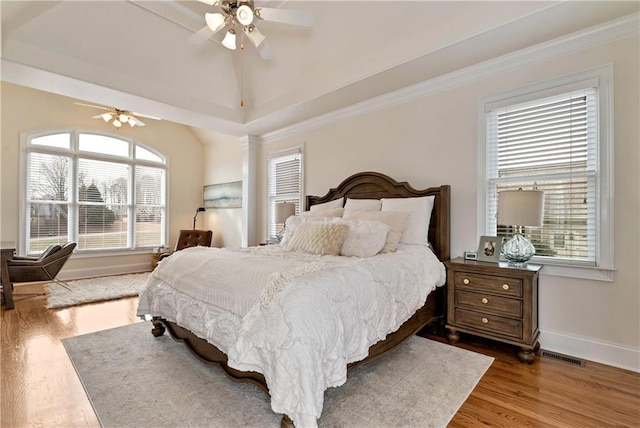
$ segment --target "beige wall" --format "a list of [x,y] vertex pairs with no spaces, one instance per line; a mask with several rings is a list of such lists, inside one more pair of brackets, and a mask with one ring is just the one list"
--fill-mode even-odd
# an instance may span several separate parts
[[[238,181],[242,181],[242,164],[243,160],[240,140],[236,137],[200,130],[195,130],[196,135],[204,144],[204,162],[205,168],[204,185]],[[217,209],[209,208],[204,214],[206,221],[206,228],[213,231],[213,240],[212,245],[218,247],[240,247],[242,235],[242,208],[231,208]]]
[[[540,303],[539,308],[542,346],[565,341],[569,349],[562,349],[567,353],[639,370],[640,325],[639,170],[640,151],[639,116],[639,43],[635,37],[502,74],[498,73],[487,79],[410,102],[287,137],[274,143],[262,145],[259,160],[261,170],[258,176],[264,181],[266,152],[305,141],[305,189],[307,194],[322,194],[352,173],[367,170],[379,171],[396,179],[409,182],[418,188],[443,184],[452,185],[452,257],[461,256],[464,250],[475,250],[481,231],[477,230],[477,117],[478,101],[481,97],[521,87],[534,82],[546,80],[612,63],[614,68],[614,117],[615,263],[617,270],[613,283],[542,275],[540,283]],[[259,212],[264,213],[266,184],[262,181],[258,185]],[[260,214],[259,237],[265,234],[265,214]]]
[[[194,211],[202,202],[203,168],[203,147],[189,127],[165,121],[146,120],[147,126],[142,128],[123,127],[118,132],[112,125],[90,118],[101,111],[74,105],[74,99],[3,82],[1,88],[1,137],[0,179],[1,199],[0,241],[18,243],[19,196],[20,133],[53,129],[76,128],[104,131],[129,137],[160,152],[167,157],[169,169],[169,235],[168,246],[173,247],[177,239],[178,230],[191,228]],[[74,256],[63,269],[60,277],[80,277],[119,273],[150,269],[150,254],[132,254],[127,256],[105,256],[86,258]]]

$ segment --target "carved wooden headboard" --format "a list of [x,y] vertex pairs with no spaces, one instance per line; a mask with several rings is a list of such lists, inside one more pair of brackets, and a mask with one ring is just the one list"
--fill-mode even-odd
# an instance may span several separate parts
[[449,260],[450,256],[450,185],[445,185],[419,190],[414,189],[406,182],[398,182],[383,174],[375,172],[359,172],[347,178],[335,188],[330,189],[325,196],[306,196],[306,209],[313,205],[330,201],[341,197],[355,199],[372,199],[417,197],[434,195],[435,199],[430,222],[429,233],[429,241],[433,247],[436,254],[441,261]]

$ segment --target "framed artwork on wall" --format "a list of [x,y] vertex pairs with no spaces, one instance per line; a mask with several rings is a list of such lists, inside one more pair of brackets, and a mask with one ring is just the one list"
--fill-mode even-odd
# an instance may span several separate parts
[[204,208],[242,208],[242,181],[215,184],[204,186]]
[[501,239],[497,237],[493,236],[482,236],[480,239],[477,254],[477,260],[480,261],[498,263],[500,259]]

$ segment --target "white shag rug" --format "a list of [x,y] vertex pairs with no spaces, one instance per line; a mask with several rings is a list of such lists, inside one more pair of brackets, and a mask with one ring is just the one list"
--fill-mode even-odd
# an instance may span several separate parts
[[149,276],[150,272],[145,273],[121,275],[101,277],[69,281],[65,283],[68,288],[56,283],[50,283],[47,287],[47,309],[59,308],[77,305],[85,303],[102,301],[115,299],[123,297],[137,296],[139,292]]
[[[131,325],[64,339],[63,344],[73,364],[102,427],[108,428],[137,427],[171,428],[178,427],[221,427],[279,428],[281,416],[271,411],[269,396],[254,385],[236,383],[227,378],[220,368],[205,363],[197,358],[182,344],[172,340],[168,333],[155,339],[151,333],[152,325],[148,321]],[[353,369],[346,384],[326,391],[323,414],[318,422],[320,428],[386,428],[391,427],[414,428],[442,428],[446,426],[492,363],[494,358],[416,336],[393,352]]]

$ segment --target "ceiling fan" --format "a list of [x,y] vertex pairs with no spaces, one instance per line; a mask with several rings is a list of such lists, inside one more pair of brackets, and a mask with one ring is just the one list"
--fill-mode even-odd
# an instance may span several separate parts
[[[202,43],[221,30],[226,29],[226,33],[222,41],[222,45],[231,50],[235,50],[237,45],[236,40],[239,32],[241,37],[246,36],[256,48],[264,59],[271,59],[274,55],[265,40],[265,36],[259,31],[255,24],[259,20],[269,21],[305,27],[310,27],[312,23],[312,17],[310,13],[303,11],[288,10],[262,7],[256,7],[253,0],[198,0],[201,2],[219,8],[219,12],[205,14],[206,26],[192,35],[190,41],[197,44]],[[244,46],[241,38],[240,46],[242,50]]]
[[117,128],[119,128],[124,124],[128,123],[131,127],[138,126],[145,126],[145,123],[135,116],[157,120],[162,120],[159,118],[112,107],[107,107],[76,102],[73,104],[104,110],[107,112],[92,116],[93,119],[103,119],[105,122],[110,123]]

